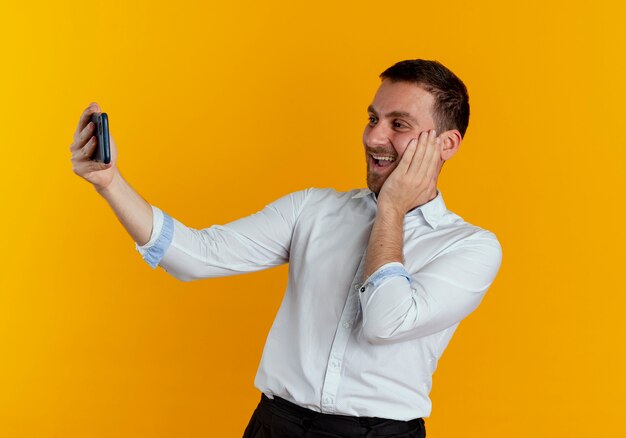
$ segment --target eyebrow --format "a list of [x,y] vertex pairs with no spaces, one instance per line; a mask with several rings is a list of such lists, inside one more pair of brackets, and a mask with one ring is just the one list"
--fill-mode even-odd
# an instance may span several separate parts
[[[391,111],[384,116],[387,117],[399,117],[406,118],[415,123],[418,123],[417,120],[412,117],[408,112],[398,111]],[[378,115],[372,105],[368,105],[367,111],[373,113],[374,115]]]

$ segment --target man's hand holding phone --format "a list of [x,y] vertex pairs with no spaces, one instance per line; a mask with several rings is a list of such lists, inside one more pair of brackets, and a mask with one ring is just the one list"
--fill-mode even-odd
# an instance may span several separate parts
[[386,180],[383,185],[378,196],[378,207],[382,209],[394,209],[401,218],[410,210],[431,200],[436,196],[436,188],[438,176],[441,169],[441,140],[433,130],[421,132],[417,139],[411,139],[399,163]]
[[[140,245],[144,245],[150,240],[153,223],[153,211],[151,205],[136,192],[124,179],[116,166],[117,150],[113,137],[109,135],[110,162],[106,163],[96,160],[95,152],[97,145],[97,128],[91,120],[93,115],[101,115],[102,111],[96,103],[92,103],[81,114],[70,150],[72,154],[73,172],[91,183],[99,194],[107,201],[124,227],[135,241]],[[106,161],[107,156],[106,149],[102,154],[102,159]],[[106,134],[106,127],[102,126],[101,134]]]
[[[109,156],[105,153],[96,154],[96,149],[106,145],[98,143],[98,127],[96,118],[103,114],[97,103],[91,103],[83,112],[80,117],[77,128],[74,134],[74,140],[70,147],[72,166],[75,173],[94,185],[97,191],[106,188],[110,184],[118,170],[116,169],[117,149],[113,137],[108,132],[108,120],[105,120],[107,125],[100,125],[100,133],[102,136],[109,134]],[[96,157],[101,160],[110,159],[108,163],[96,160]]]

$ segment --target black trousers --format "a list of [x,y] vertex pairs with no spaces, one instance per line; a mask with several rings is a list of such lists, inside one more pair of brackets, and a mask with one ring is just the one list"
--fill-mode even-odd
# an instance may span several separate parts
[[371,417],[357,417],[319,413],[296,405],[286,400],[274,396],[273,400],[262,394],[261,399],[244,433],[243,438],[364,438],[369,437],[406,438],[422,438],[426,436],[424,421],[421,417],[410,421],[402,421]]

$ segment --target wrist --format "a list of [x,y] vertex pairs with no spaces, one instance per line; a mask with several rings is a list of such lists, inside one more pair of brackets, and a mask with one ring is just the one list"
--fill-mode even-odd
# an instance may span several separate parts
[[117,168],[114,168],[114,171],[112,175],[111,179],[106,186],[94,185],[95,190],[102,196],[106,198],[110,197],[115,191],[117,191],[122,182],[122,177]]
[[392,204],[385,203],[380,201],[377,206],[377,215],[385,218],[391,221],[403,221],[406,213],[403,209],[397,207]]

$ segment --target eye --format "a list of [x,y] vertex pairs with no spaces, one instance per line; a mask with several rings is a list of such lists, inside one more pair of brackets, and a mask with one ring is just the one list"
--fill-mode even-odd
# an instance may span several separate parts
[[377,122],[377,118],[374,116],[370,115],[368,118],[369,124],[375,124]]
[[403,123],[398,121],[394,121],[393,124],[394,127],[397,128],[408,128],[410,127]]

